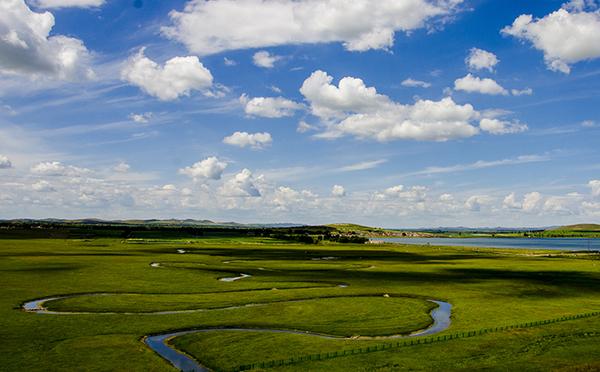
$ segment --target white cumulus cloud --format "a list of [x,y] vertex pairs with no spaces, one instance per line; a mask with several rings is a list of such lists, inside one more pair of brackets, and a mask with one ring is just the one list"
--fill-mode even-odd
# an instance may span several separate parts
[[493,202],[493,198],[489,196],[485,195],[474,195],[470,197],[465,201],[465,206],[467,210],[474,212],[480,212],[483,207],[489,206]]
[[264,68],[273,68],[276,62],[283,58],[280,56],[274,55],[266,51],[257,51],[253,56],[253,62],[256,66]]
[[527,212],[531,212],[535,210],[539,207],[542,200],[542,195],[538,192],[533,192],[525,194],[522,206],[522,209]]
[[534,19],[532,15],[526,14],[520,15],[514,20],[513,24],[502,29],[503,34],[513,36],[521,40],[530,42],[534,47],[544,53],[544,60],[548,69],[569,74],[571,65],[580,61],[596,59],[600,57],[600,10],[586,12],[584,3],[571,2],[559,9],[541,18]]
[[472,75],[470,73],[462,78],[455,80],[454,87],[455,90],[463,91],[471,93],[478,93],[492,95],[507,95],[509,92],[494,80],[489,78],[480,78]]
[[499,60],[495,54],[481,49],[475,48],[471,48],[469,54],[465,60],[465,62],[469,68],[476,70],[486,69],[491,72],[493,71],[495,66],[499,63]]
[[243,169],[242,171],[238,173],[233,177],[225,182],[219,190],[221,195],[231,197],[258,197],[262,195],[255,184],[255,180],[251,171],[247,169]]
[[455,12],[462,0],[437,1],[419,0],[356,0],[352,1],[336,0],[190,0],[181,11],[173,11],[169,14],[173,25],[162,28],[163,34],[186,45],[189,50],[200,55],[212,54],[227,50],[254,48],[261,48],[280,45],[314,43],[341,42],[347,50],[362,51],[373,49],[386,49],[393,45],[395,31],[407,32],[425,27],[437,18],[446,16]]
[[516,200],[515,193],[511,193],[504,198],[503,202],[503,206],[508,209],[521,210],[529,213],[538,211],[542,204],[542,195],[538,192],[531,192],[524,195],[522,203]]
[[516,199],[515,193],[513,192],[506,196],[503,201],[503,206],[504,208],[513,209],[519,209],[522,207],[522,203],[518,202]]
[[272,143],[272,138],[271,134],[267,132],[257,133],[250,133],[237,131],[231,135],[224,138],[223,143],[244,148],[245,147],[249,147],[255,149],[261,149],[268,146]]
[[36,78],[51,78],[65,80],[74,80],[84,78],[92,78],[94,74],[89,66],[90,60],[90,55],[82,40],[58,34],[50,36],[55,23],[54,15],[48,11],[41,13],[32,11],[23,0],[1,0],[0,5],[0,74],[19,75]]
[[413,104],[406,105],[392,101],[389,97],[378,93],[374,87],[367,87],[361,78],[343,77],[337,86],[332,84],[333,78],[323,71],[315,71],[304,82],[300,91],[310,104],[311,112],[327,125],[326,131],[316,136],[323,138],[334,138],[346,135],[352,135],[356,137],[374,139],[382,142],[401,139],[426,140],[442,141],[473,136],[478,133],[478,129],[470,122],[477,117],[477,113],[470,104],[458,105],[449,96],[439,101],[419,100]]
[[303,105],[282,97],[258,97],[250,98],[245,95],[240,96],[240,101],[244,106],[244,110],[247,115],[271,118],[277,118],[293,116],[295,111],[302,109]]
[[210,71],[206,69],[196,56],[178,57],[172,58],[165,62],[164,66],[161,66],[144,55],[144,47],[138,53],[129,58],[121,72],[122,79],[141,88],[145,92],[162,100],[174,100],[181,96],[189,95],[192,90],[205,90],[212,87],[213,77]]
[[217,157],[209,157],[201,161],[195,163],[191,166],[180,169],[179,173],[190,177],[194,179],[208,179],[217,180],[221,178],[223,172],[227,166],[227,163],[218,159]]

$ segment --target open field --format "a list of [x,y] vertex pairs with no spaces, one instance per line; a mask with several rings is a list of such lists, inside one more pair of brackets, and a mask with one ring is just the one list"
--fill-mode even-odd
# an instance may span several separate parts
[[[267,238],[227,237],[197,239],[40,239],[0,240],[0,275],[3,283],[0,292],[2,370],[84,370],[167,371],[175,369],[142,342],[144,336],[185,329],[246,328],[253,331],[216,330],[189,334],[172,339],[170,343],[212,369],[234,369],[241,365],[296,358],[294,364],[271,368],[279,370],[330,370],[459,369],[593,370],[600,369],[600,316],[588,316],[600,310],[600,257],[596,254],[577,254],[536,251],[393,245],[323,244],[300,244]],[[439,341],[376,351],[392,341],[384,336],[404,334],[430,326],[431,299],[452,303],[451,327],[434,335]],[[25,301],[60,295],[74,295],[44,304],[47,309],[65,314],[40,314],[22,311],[21,306]],[[316,354],[332,353],[369,348],[369,352],[300,362],[299,357]],[[585,318],[532,326],[528,323],[587,313]],[[309,334],[267,333],[260,329],[301,331]],[[219,279],[236,277],[243,273],[251,276],[228,282]],[[466,333],[472,336],[449,340],[448,336]],[[493,330],[473,336],[470,331]],[[519,327],[496,330],[513,324]]]

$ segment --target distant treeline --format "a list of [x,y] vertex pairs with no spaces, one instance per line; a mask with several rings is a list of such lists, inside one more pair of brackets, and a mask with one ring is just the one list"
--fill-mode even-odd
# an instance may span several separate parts
[[245,227],[202,226],[150,225],[112,224],[99,224],[52,222],[16,222],[0,222],[0,239],[20,239],[43,238],[72,239],[104,238],[141,239],[148,239],[216,237],[270,237],[278,239],[310,244],[315,244],[324,240],[345,243],[365,243],[367,239],[358,237],[351,234],[344,234],[329,226],[274,227],[249,228]]
[[369,241],[368,238],[350,234],[350,235],[336,233],[332,233],[318,234],[316,235],[308,233],[298,234],[286,234],[278,232],[269,236],[281,240],[285,240],[296,241],[301,243],[310,244],[317,244],[322,241],[326,241],[342,243],[350,243],[363,244]]

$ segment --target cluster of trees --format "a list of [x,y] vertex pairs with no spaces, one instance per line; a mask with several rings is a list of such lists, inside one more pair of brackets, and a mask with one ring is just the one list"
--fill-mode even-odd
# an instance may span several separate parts
[[349,243],[362,244],[366,243],[370,239],[356,235],[336,234],[332,234],[330,233],[318,235],[300,234],[285,234],[277,233],[270,235],[270,237],[281,240],[294,241],[306,244],[317,244],[323,241],[326,241],[342,243]]

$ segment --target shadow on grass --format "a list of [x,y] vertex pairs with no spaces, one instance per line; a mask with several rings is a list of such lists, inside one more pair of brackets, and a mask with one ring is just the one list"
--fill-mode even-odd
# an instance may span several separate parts
[[[300,269],[280,269],[276,272],[253,272],[253,275],[260,276],[264,279],[275,281],[290,277],[300,281],[307,280],[320,280],[348,282],[355,280],[368,283],[372,282],[374,286],[379,286],[383,283],[398,285],[403,283],[433,285],[440,284],[466,284],[483,283],[491,281],[503,281],[507,283],[502,288],[506,290],[505,294],[512,296],[555,296],[580,296],[584,294],[596,294],[600,292],[600,276],[576,271],[557,271],[553,270],[535,271],[508,270],[498,269],[443,268],[435,271],[427,272],[406,272],[345,270],[326,268],[319,270],[311,268],[306,270]],[[542,291],[532,290],[531,285],[546,288]]]
[[84,257],[88,256],[92,257],[97,256],[135,256],[136,254],[132,253],[110,252],[82,252],[78,253],[60,252],[38,251],[31,251],[27,252],[6,252],[0,253],[0,257]]
[[371,260],[397,262],[412,262],[421,264],[432,263],[437,264],[449,261],[475,259],[506,259],[507,257],[482,252],[475,254],[468,253],[446,254],[442,252],[430,255],[408,252],[401,252],[385,250],[364,250],[364,245],[357,245],[358,250],[316,249],[308,245],[306,249],[281,249],[275,248],[269,249],[237,248],[197,248],[186,246],[137,250],[140,252],[158,254],[174,254],[179,249],[184,249],[186,255],[202,255],[214,257],[225,257],[230,261],[236,260],[257,261],[303,261],[334,257],[329,262]]
[[0,271],[5,272],[18,272],[38,274],[51,273],[57,273],[61,272],[77,270],[85,267],[85,265],[67,264],[47,264],[45,265],[39,265],[27,267],[21,267],[4,269],[0,269]]

